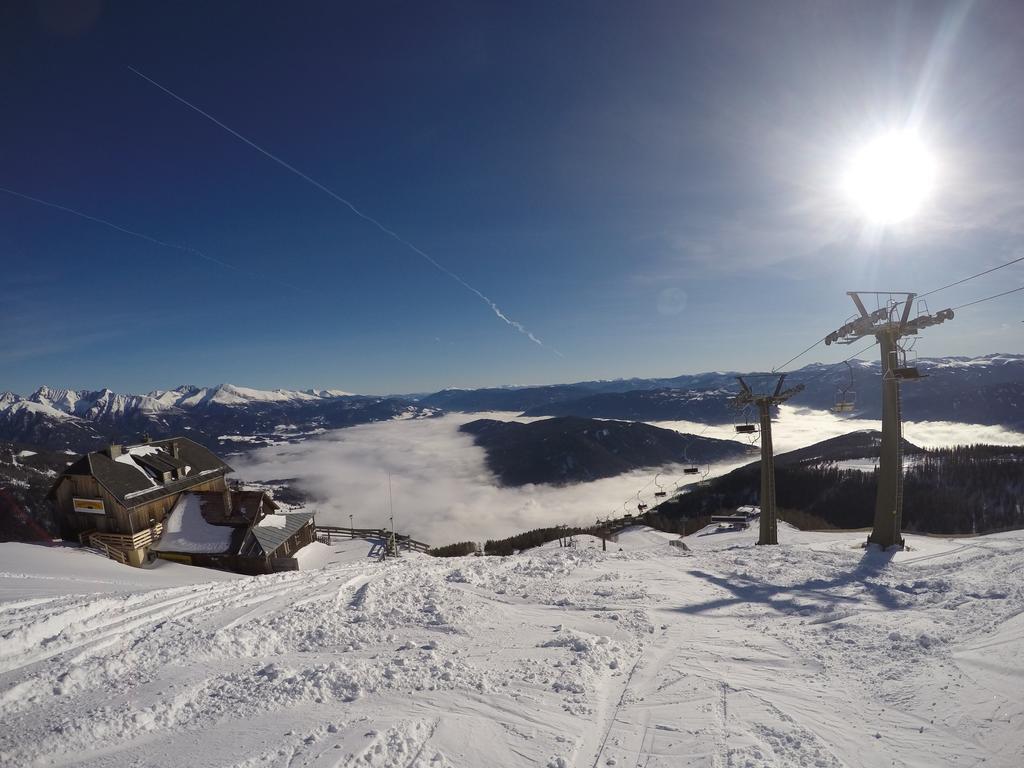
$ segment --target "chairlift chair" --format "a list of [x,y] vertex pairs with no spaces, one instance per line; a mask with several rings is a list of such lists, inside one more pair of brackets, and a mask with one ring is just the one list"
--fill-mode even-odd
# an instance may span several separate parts
[[653,495],[657,498],[663,498],[667,496],[667,492],[663,489],[661,485],[658,481],[658,477],[659,477],[661,473],[656,474],[654,482],[655,482],[657,489]]
[[889,366],[883,377],[885,380],[910,381],[919,380],[925,376],[920,372],[916,364],[916,353],[909,363],[906,350],[898,349],[890,353],[890,357]]
[[855,397],[853,393],[838,393],[836,399],[835,403],[832,408],[833,413],[848,413],[853,411],[855,407]]
[[636,495],[638,503],[637,506],[638,511],[642,516],[648,508],[648,504],[644,503],[640,495],[641,491],[638,491]]
[[700,474],[700,479],[694,484],[698,487],[705,487],[709,485],[709,483],[707,479],[710,473],[710,465],[706,465],[703,469],[699,466],[692,466],[684,469],[684,473],[691,476]]
[[923,378],[923,376],[916,366],[906,366],[904,367],[897,368],[892,371],[894,377],[903,381],[916,380]]
[[856,394],[854,390],[854,378],[853,369],[849,361],[844,361],[849,370],[850,382],[846,387],[838,386],[834,404],[831,410],[835,413],[848,413],[854,411],[856,400]]

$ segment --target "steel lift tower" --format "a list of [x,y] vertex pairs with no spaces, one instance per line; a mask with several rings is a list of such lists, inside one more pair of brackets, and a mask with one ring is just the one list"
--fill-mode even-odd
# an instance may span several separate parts
[[800,384],[784,391],[782,389],[786,374],[781,374],[772,394],[755,393],[742,377],[736,377],[742,389],[734,401],[739,408],[754,405],[758,408],[760,420],[761,455],[760,526],[758,545],[778,544],[774,459],[771,429],[771,408],[784,402],[804,389],[804,385]]
[[[922,378],[917,368],[907,364],[906,353],[899,340],[907,336],[916,336],[922,329],[939,324],[954,317],[953,309],[942,310],[933,315],[925,312],[910,318],[916,293],[870,292],[848,292],[860,315],[825,337],[825,343],[851,344],[866,336],[875,335],[880,347],[882,379],[882,437],[876,505],[873,530],[867,541],[884,549],[894,546],[903,547],[904,541],[901,534],[903,495],[902,449],[902,426],[900,396],[900,382]],[[869,313],[861,296],[885,297],[885,305]],[[903,296],[903,300],[895,300],[894,296]]]

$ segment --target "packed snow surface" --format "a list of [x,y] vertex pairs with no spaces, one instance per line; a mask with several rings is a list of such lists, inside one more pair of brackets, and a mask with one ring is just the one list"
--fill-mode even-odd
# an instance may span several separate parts
[[[577,537],[576,548],[550,546],[506,558],[437,559],[419,555],[378,563],[365,556],[367,541],[317,546],[299,558],[317,569],[244,579],[182,566],[170,570],[136,571],[77,551],[0,545],[0,766],[412,766],[416,767],[595,766],[1021,766],[1024,745],[1024,531],[958,540],[907,536],[911,550],[894,554],[860,549],[861,533],[802,533],[782,524],[779,547],[754,547],[756,530],[720,533],[711,528],[674,547],[676,538],[641,528],[627,530],[602,553],[599,541]],[[181,573],[195,574],[197,583],[181,583]]]

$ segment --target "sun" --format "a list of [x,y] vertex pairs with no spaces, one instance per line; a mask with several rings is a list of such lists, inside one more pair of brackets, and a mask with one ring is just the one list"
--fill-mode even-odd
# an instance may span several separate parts
[[935,161],[925,145],[915,134],[907,132],[894,132],[877,137],[854,154],[843,178],[843,191],[864,217],[874,224],[883,225],[904,221],[917,213],[933,191],[936,173]]

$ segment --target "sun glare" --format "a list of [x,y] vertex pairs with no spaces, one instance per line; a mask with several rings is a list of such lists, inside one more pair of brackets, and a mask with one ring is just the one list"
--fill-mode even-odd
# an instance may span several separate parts
[[917,213],[932,191],[935,179],[935,162],[925,146],[916,136],[910,133],[890,133],[875,139],[854,155],[843,180],[844,191],[850,200],[870,222],[882,225],[903,221]]

